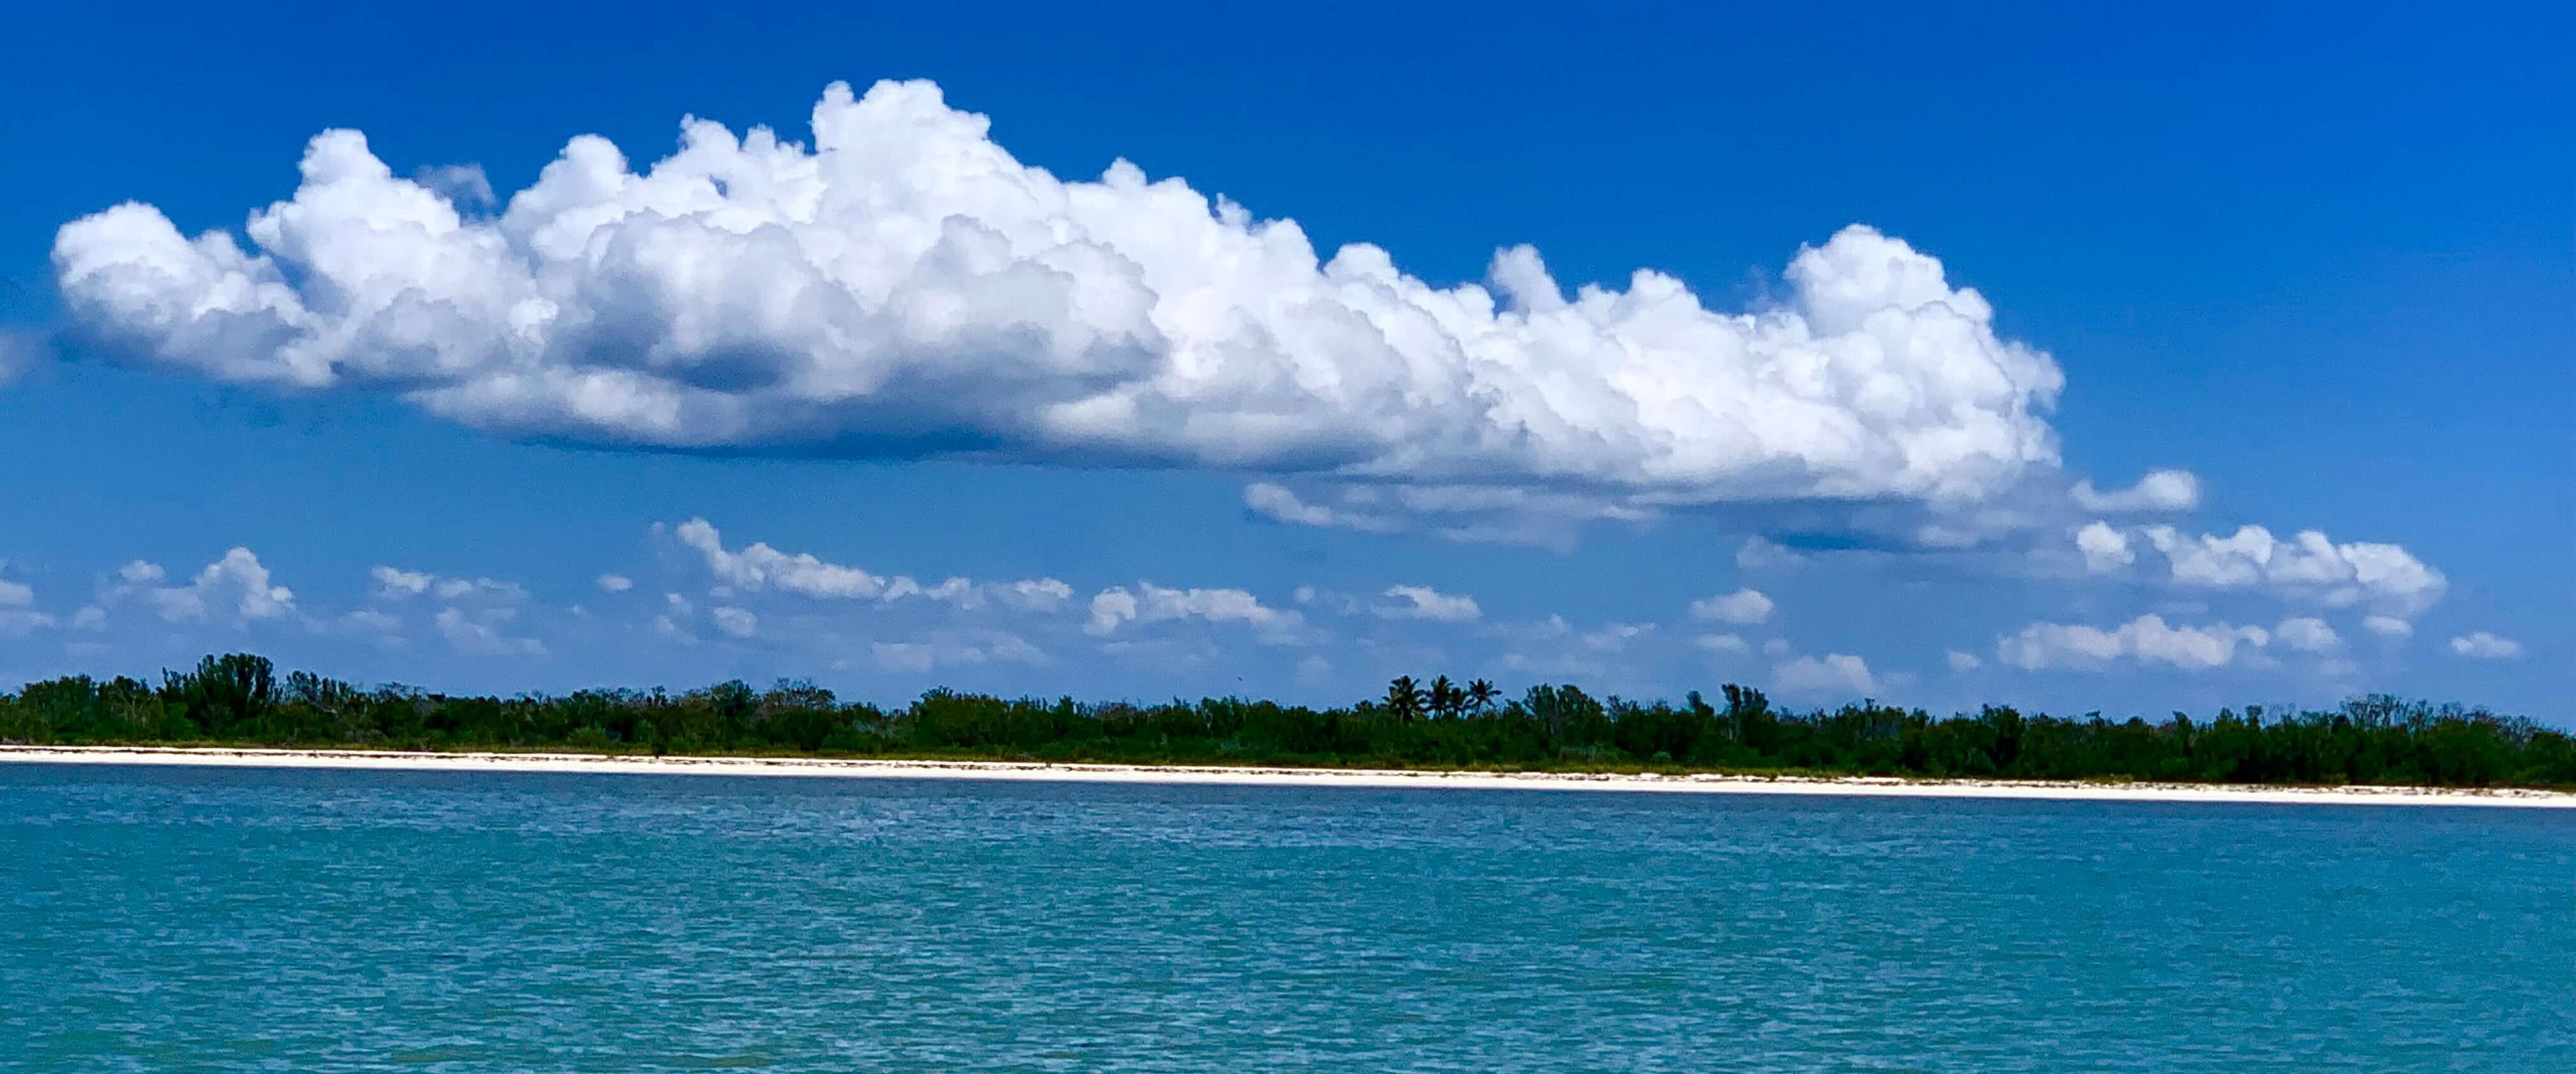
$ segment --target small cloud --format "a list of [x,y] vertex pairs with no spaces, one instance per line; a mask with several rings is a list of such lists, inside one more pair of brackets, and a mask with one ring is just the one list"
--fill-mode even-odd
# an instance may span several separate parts
[[1299,613],[1264,606],[1255,596],[1241,589],[1175,589],[1144,582],[1133,592],[1124,587],[1111,587],[1096,594],[1091,603],[1087,633],[1100,636],[1110,635],[1127,622],[1142,624],[1193,618],[1213,623],[1242,622],[1257,629],[1265,642],[1291,642],[1304,621]]
[[2129,488],[2105,492],[2096,490],[2089,479],[2081,481],[2070,490],[2071,497],[2085,510],[2097,513],[2183,512],[2197,507],[2201,498],[2200,483],[2196,476],[2187,471],[2167,469],[2149,471],[2137,484]]
[[377,595],[387,599],[404,599],[426,593],[432,584],[432,575],[420,572],[409,572],[388,566],[379,565],[372,569],[371,574],[377,584]]
[[370,571],[376,584],[375,595],[382,600],[401,601],[432,593],[440,600],[452,602],[469,599],[489,601],[516,602],[527,598],[525,590],[515,583],[499,581],[487,577],[467,578],[444,577],[426,572],[407,571],[381,564]]
[[1954,649],[1945,650],[1945,658],[1949,667],[1956,673],[1965,673],[1974,671],[1982,666],[1982,660],[1975,655]]
[[2294,617],[2281,621],[2273,631],[2273,637],[2291,649],[2302,652],[2319,653],[2333,650],[2341,644],[2340,636],[2324,620],[2312,617]]
[[1114,587],[1096,594],[1090,605],[1090,620],[1086,629],[1089,633],[1105,636],[1112,633],[1123,623],[1135,620],[1139,613],[1139,604],[1133,593],[1123,587]]
[[1422,620],[1441,622],[1463,622],[1477,620],[1481,615],[1481,609],[1471,596],[1443,594],[1427,586],[1399,585],[1388,588],[1382,595],[1402,603],[1371,609],[1383,618]]
[[2471,659],[2502,660],[2519,659],[2524,653],[2524,648],[2519,642],[2484,631],[2477,631],[2468,635],[2451,638],[2449,644],[2454,653]]
[[1799,552],[1759,536],[1746,538],[1735,554],[1735,563],[1740,569],[1749,570],[1783,569],[1797,566],[1804,562],[1805,557]]
[[465,655],[545,657],[549,651],[538,639],[506,635],[495,623],[507,620],[508,610],[488,611],[483,617],[470,617],[462,610],[450,606],[433,617],[435,626],[455,651]]
[[740,607],[722,606],[711,609],[709,618],[721,632],[739,638],[749,638],[755,633],[758,619],[754,613]]
[[1767,621],[1775,609],[1775,603],[1763,593],[1746,587],[1732,594],[1716,596],[1693,602],[1688,609],[1694,618],[1703,621],[1719,621],[1741,625],[1757,624]]
[[231,605],[238,622],[277,619],[295,611],[294,594],[286,587],[273,585],[270,572],[248,548],[236,547],[200,571],[188,585],[162,587],[165,574],[158,565],[138,560],[128,564],[118,572],[123,584],[113,587],[106,596],[109,602],[134,598],[150,606],[167,623],[198,621],[208,617],[211,602]]
[[46,613],[12,609],[0,611],[0,637],[22,638],[39,629],[49,629],[57,625],[56,617]]
[[2077,531],[2076,543],[2085,560],[2088,571],[2092,573],[2110,573],[2133,563],[2136,557],[2130,548],[2127,536],[2104,522],[2097,520]]
[[2108,630],[2083,624],[2033,623],[2015,635],[1998,638],[1997,657],[2005,664],[2026,670],[2065,668],[2100,670],[2123,658],[2141,663],[2161,663],[2186,670],[2204,670],[2228,666],[2247,651],[2259,651],[2273,641],[2271,633],[2258,627],[2220,624],[2201,627],[2171,626],[2161,617],[2150,613]]
[[941,633],[916,641],[871,643],[871,653],[878,666],[888,671],[920,673],[946,666],[972,666],[1006,662],[1038,667],[1050,662],[1044,652],[1015,634],[995,632]]
[[1624,651],[1630,642],[1653,634],[1656,628],[1654,624],[1610,623],[1600,630],[1583,634],[1582,639],[1586,646],[1597,651],[1610,652]]
[[1381,514],[1348,508],[1336,508],[1306,502],[1285,486],[1258,481],[1243,490],[1246,509],[1257,515],[1286,524],[1345,529],[1376,533],[1394,532],[1403,528],[1399,522]]
[[1873,696],[1878,690],[1877,680],[1861,657],[1845,654],[1828,654],[1822,657],[1803,656],[1775,666],[1773,673],[1774,688],[1783,694],[1806,695],[1846,695]]
[[1051,611],[1071,601],[1074,594],[1069,584],[1051,576],[993,585],[985,587],[1002,603],[1035,611]]
[[1730,633],[1725,634],[1704,634],[1693,639],[1696,646],[1711,653],[1732,656],[1748,655],[1752,647],[1740,636]]
[[440,578],[433,589],[440,599],[454,601],[469,598],[507,602],[524,601],[527,597],[526,591],[516,583],[500,581],[484,577],[471,579]]
[[[736,550],[725,547],[721,532],[704,518],[694,518],[666,531],[683,546],[698,553],[725,593],[774,590],[817,599],[869,600],[887,603],[916,598],[946,603],[962,608],[976,608],[989,599],[1020,607],[1049,609],[1071,598],[1071,588],[1057,579],[1045,578],[1006,583],[981,583],[955,576],[929,586],[908,575],[880,576],[858,567],[828,562],[808,553],[787,554],[759,541]],[[665,532],[665,527],[655,524],[655,533]]]
[[596,586],[604,593],[621,593],[629,591],[634,587],[634,583],[630,578],[616,574],[601,574],[595,581]]
[[2414,632],[2413,626],[2405,620],[2397,617],[2381,615],[2373,615],[2365,618],[2362,622],[2363,628],[2371,633],[2385,638],[2402,639],[2411,637]]
[[341,633],[390,635],[400,632],[401,622],[396,616],[374,609],[359,609],[328,621],[323,629],[334,630]]

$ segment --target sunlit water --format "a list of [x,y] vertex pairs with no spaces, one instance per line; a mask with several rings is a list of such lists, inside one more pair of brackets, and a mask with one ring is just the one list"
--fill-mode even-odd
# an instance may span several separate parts
[[2576,813],[2498,809],[2121,804],[568,775],[0,767],[0,1066],[30,1070],[374,1070],[1217,1071],[1942,1070],[1957,1071],[2576,1070]]

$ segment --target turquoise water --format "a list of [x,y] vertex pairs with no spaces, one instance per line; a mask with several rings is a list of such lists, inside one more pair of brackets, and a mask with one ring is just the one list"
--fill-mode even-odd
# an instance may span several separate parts
[[2576,814],[2498,809],[2178,805],[540,775],[0,766],[0,1067],[30,1070],[636,1070],[758,1068],[786,1071],[1894,1071],[2576,1070]]

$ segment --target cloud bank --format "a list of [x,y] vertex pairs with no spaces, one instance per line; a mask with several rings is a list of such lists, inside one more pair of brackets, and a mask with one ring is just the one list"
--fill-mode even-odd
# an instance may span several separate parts
[[[693,518],[669,531],[681,546],[697,553],[710,573],[720,584],[748,592],[772,590],[813,598],[892,602],[912,597],[972,609],[990,601],[1017,608],[1049,610],[1069,602],[1074,593],[1066,583],[1051,577],[984,584],[964,577],[953,577],[928,586],[907,575],[880,576],[858,567],[828,562],[808,553],[787,554],[761,541],[736,550],[725,547],[721,531],[703,518]],[[624,587],[606,585],[602,587],[614,593]]]
[[[2026,670],[2067,669],[2104,671],[2117,663],[2158,664],[2186,671],[2204,671],[2266,660],[2265,651],[2275,647],[2299,654],[2328,654],[2341,648],[2344,640],[2327,622],[2314,617],[2290,617],[2270,629],[2221,623],[2201,626],[2173,625],[2158,615],[2146,614],[2109,630],[2082,624],[2032,623],[2016,634],[1997,639],[1997,657],[2003,664]],[[1973,656],[1962,670],[1975,667]]]
[[[2179,586],[2220,590],[2266,590],[2278,595],[2318,601],[2334,607],[2367,606],[2380,618],[2400,623],[2439,602],[2448,591],[2449,578],[2396,543],[2336,542],[2320,530],[2303,530],[2285,541],[2263,526],[2245,525],[2230,535],[2188,534],[2172,526],[2158,525],[2124,529],[2097,520],[2076,531],[2075,544],[2091,574],[2120,573],[2148,551],[2165,558],[2167,580]],[[2383,635],[2400,633],[2382,626],[2372,628]]]
[[[1198,467],[1434,484],[1565,486],[1648,494],[1668,503],[1827,497],[1973,502],[2058,466],[2057,435],[2045,419],[2064,381],[2049,355],[1996,336],[1990,303],[1905,242],[1856,225],[1794,256],[1779,308],[1713,311],[1677,279],[1651,270],[1568,294],[1528,246],[1496,253],[1486,283],[1441,287],[1400,271],[1387,250],[1359,243],[1322,256],[1300,228],[1117,161],[1094,181],[1067,181],[1018,161],[990,137],[987,118],[948,107],[935,84],[880,82],[861,96],[836,83],[812,110],[812,147],[688,118],[677,153],[640,171],[608,140],[583,135],[495,213],[465,170],[396,174],[355,130],[328,130],[309,143],[293,197],[252,213],[243,234],[184,235],[154,206],[129,202],[63,226],[52,251],[57,283],[82,337],[131,359],[239,383],[384,389],[456,421],[505,433],[615,446]],[[1268,494],[1256,508],[1294,515],[1297,505]],[[2174,498],[2142,484],[2144,504]]]

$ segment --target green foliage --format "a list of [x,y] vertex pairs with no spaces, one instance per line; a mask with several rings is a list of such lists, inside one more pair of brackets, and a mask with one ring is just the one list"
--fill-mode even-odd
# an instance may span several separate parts
[[130,677],[38,681],[0,699],[0,742],[65,744],[218,742],[251,745],[984,758],[1152,763],[1465,768],[1725,770],[2114,781],[2143,780],[2237,783],[2576,786],[2576,739],[2518,718],[2373,694],[2328,710],[2276,715],[2256,705],[2201,721],[2179,712],[2164,720],[2051,717],[1998,706],[1948,717],[1868,703],[1803,713],[1777,709],[1761,691],[1727,683],[1717,706],[1694,690],[1681,706],[1591,696],[1573,685],[1537,684],[1508,702],[1489,680],[1396,678],[1381,698],[1324,710],[1235,697],[1139,704],[993,697],[935,690],[896,710],[846,702],[808,681],[782,680],[763,690],[736,680],[689,692],[592,690],[561,696],[446,696],[392,683],[372,690],[298,671],[280,678],[266,658],[239,654],[208,658],[154,687]]

